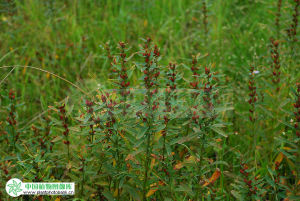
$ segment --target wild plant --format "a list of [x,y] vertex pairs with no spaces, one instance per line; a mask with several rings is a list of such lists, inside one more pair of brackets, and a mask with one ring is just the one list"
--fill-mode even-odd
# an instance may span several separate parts
[[193,118],[194,122],[198,125],[196,132],[199,136],[198,135],[199,142],[198,157],[199,157],[197,177],[198,183],[198,189],[196,193],[196,199],[198,199],[198,191],[201,195],[202,189],[199,181],[201,181],[203,165],[204,153],[205,147],[209,141],[209,137],[212,137],[211,133],[213,133],[211,128],[214,122],[218,115],[216,111],[218,93],[217,84],[218,78],[216,77],[216,73],[211,71],[210,67],[206,66],[204,68],[204,82],[202,88],[203,92],[201,97],[203,101],[201,105],[198,105],[203,107],[200,109],[201,115],[197,113],[195,117],[195,110],[193,113]]
[[282,0],[278,0],[277,5],[277,9],[275,22],[276,32],[276,37],[279,41],[280,37],[280,22],[281,14]]
[[[256,155],[257,137],[257,131],[255,122],[257,121],[256,107],[258,99],[258,96],[256,84],[256,75],[258,71],[256,70],[255,70],[254,66],[250,66],[250,73],[248,84],[249,94],[249,98],[248,102],[250,107],[249,110],[249,119],[251,123],[251,132],[252,132],[250,136],[253,141],[249,142],[252,144],[252,148],[251,151],[253,154],[255,161],[255,167],[257,167],[256,160],[257,160]],[[249,147],[251,147],[250,144]]]
[[95,119],[94,116],[94,112],[93,105],[94,105],[93,101],[86,100],[85,103],[87,110],[87,112],[86,110],[88,117],[89,115],[89,119],[88,120],[92,123],[89,126],[90,130],[89,131],[89,140],[91,144],[93,144],[95,132],[94,127],[94,123]]
[[65,104],[63,104],[63,105],[59,107],[60,119],[64,130],[63,131],[63,135],[65,139],[64,138],[63,142],[66,146],[67,148],[67,161],[69,164],[70,160],[70,145],[69,132],[70,134],[69,125],[69,120],[66,113]]
[[280,76],[281,72],[280,69],[281,65],[280,63],[279,46],[280,42],[278,40],[274,40],[273,38],[270,39],[271,43],[271,54],[272,62],[271,66],[272,74],[272,82],[275,86],[276,88],[276,92],[279,92],[280,88],[279,86],[280,80]]
[[296,35],[297,37],[297,31],[298,21],[299,11],[298,9],[300,5],[300,1],[298,0],[294,0],[295,5],[294,6],[294,12],[292,16],[292,23],[288,26],[290,27],[286,30],[287,32],[287,34],[289,39],[293,44],[292,43],[292,47],[294,46],[293,43],[294,44],[298,41]]
[[16,144],[18,140],[20,134],[18,131],[17,124],[17,120],[16,103],[16,99],[14,90],[10,90],[9,92],[9,96],[8,97],[10,102],[8,106],[8,115],[6,120],[8,125],[9,125],[7,128],[7,141],[10,145],[10,148],[14,151],[16,151]]
[[232,184],[232,185],[234,189],[232,193],[236,199],[241,200],[258,200],[262,199],[262,198],[266,192],[264,188],[264,180],[258,176],[255,176],[255,167],[254,167],[250,169],[247,164],[247,161],[241,159],[240,168],[239,172],[241,172],[236,180],[235,184]]
[[207,9],[207,5],[205,0],[202,0],[202,21],[204,28],[204,37],[205,45],[208,45],[208,20]]
[[162,149],[161,147],[162,152],[159,158],[161,162],[161,168],[159,169],[162,173],[161,177],[164,178],[159,181],[161,184],[161,190],[165,192],[173,193],[173,189],[174,187],[173,183],[175,182],[173,177],[175,172],[172,166],[173,161],[174,161],[172,153],[170,152],[172,149],[170,142],[178,137],[178,132],[174,126],[178,120],[177,113],[178,115],[177,95],[178,97],[177,84],[178,80],[180,80],[180,76],[178,73],[176,67],[178,66],[174,63],[169,63],[169,64],[164,75],[165,83],[166,88],[163,91],[164,98],[163,99],[164,104],[163,115],[163,120],[164,128],[161,132],[162,138]]
[[160,54],[158,49],[156,45],[153,49],[151,42],[151,38],[147,38],[142,51],[142,57],[144,57],[144,62],[142,65],[142,70],[144,74],[143,78],[144,82],[144,87],[146,90],[143,103],[146,106],[144,111],[139,114],[143,121],[146,127],[145,138],[145,151],[146,153],[144,163],[144,170],[142,194],[142,199],[145,200],[148,189],[148,181],[150,176],[149,174],[151,157],[153,145],[153,140],[154,134],[156,130],[155,128],[157,122],[155,121],[157,117],[155,113],[159,106],[156,97],[158,84],[157,79],[159,75],[158,59]]

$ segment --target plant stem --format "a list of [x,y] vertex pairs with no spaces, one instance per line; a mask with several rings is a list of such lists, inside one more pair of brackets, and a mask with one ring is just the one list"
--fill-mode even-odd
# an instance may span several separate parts
[[[119,174],[119,167],[120,159],[119,144],[119,140],[118,131],[116,135],[117,137],[116,141],[117,155],[117,159],[116,163],[117,167],[117,177]],[[119,179],[116,180],[117,195],[117,199],[118,201],[120,200],[119,185]]]
[[151,151],[151,140],[152,130],[152,126],[153,112],[152,114],[151,107],[151,98],[150,91],[149,89],[147,93],[148,101],[148,111],[150,111],[151,113],[150,119],[147,120],[148,128],[147,136],[146,147],[146,158],[144,166],[145,166],[144,178],[143,191],[143,200],[146,200],[146,195],[148,176],[149,167]]
[[[205,140],[205,136],[207,133],[207,129],[205,125],[204,130],[205,131],[200,139],[201,139],[200,144],[201,142],[201,146],[199,150],[199,156],[200,156],[199,160],[200,160],[198,164],[198,173],[197,171],[198,178],[197,185],[198,183],[198,188],[196,192],[196,200],[198,200],[199,195],[199,191],[200,193],[200,197],[201,195],[201,186],[200,182],[201,176],[201,171],[203,158],[204,148]],[[201,199],[201,198],[199,199],[200,201]]]
[[256,153],[257,135],[255,129],[256,131],[255,126],[255,121],[253,121],[252,123],[251,121],[252,129],[253,140],[254,140],[252,151],[253,149],[254,159],[254,164],[257,171],[257,160]]
[[146,190],[148,178],[149,165],[150,161],[150,138],[151,140],[150,132],[148,132],[147,137],[146,158],[145,163],[144,167],[145,166],[144,178],[143,189],[143,199],[141,200],[146,200],[146,192],[147,194]]
[[85,181],[84,174],[85,168],[85,164],[83,160],[82,162],[82,167],[83,165],[82,169],[83,167],[82,172],[82,179],[81,192],[81,197],[83,197],[83,189]]
[[15,136],[15,128],[12,124],[12,132],[13,140],[12,138],[13,142],[13,151],[17,150],[16,149],[15,142],[16,141]]

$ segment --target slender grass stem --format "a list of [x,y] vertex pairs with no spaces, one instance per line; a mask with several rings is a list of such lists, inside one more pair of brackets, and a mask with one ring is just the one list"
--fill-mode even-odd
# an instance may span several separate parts
[[149,167],[150,163],[151,147],[151,142],[152,130],[152,126],[153,114],[151,109],[152,101],[152,96],[150,95],[150,91],[149,89],[147,93],[148,101],[148,111],[150,111],[151,115],[150,114],[150,119],[147,120],[148,130],[146,134],[147,135],[146,146],[146,159],[144,164],[145,170],[144,175],[143,192],[143,200],[146,200],[147,187],[148,177]]

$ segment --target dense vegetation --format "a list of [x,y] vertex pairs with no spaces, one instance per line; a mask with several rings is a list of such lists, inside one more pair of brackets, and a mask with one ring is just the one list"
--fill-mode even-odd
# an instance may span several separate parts
[[228,0],[224,1],[192,0],[104,0],[100,1],[4,0],[0,2],[0,159],[0,200],[11,200],[5,191],[6,182],[11,178],[18,178],[24,181],[47,182],[70,181],[76,183],[76,196],[19,196],[19,200],[229,200],[300,200],[300,186],[299,169],[300,107],[299,34],[298,21],[300,0]]

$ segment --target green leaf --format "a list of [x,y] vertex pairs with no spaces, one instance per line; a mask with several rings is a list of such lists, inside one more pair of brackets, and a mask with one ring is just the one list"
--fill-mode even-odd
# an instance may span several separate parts
[[231,193],[237,200],[243,200],[242,196],[236,191],[234,190],[232,190]]
[[171,141],[170,144],[170,145],[177,144],[175,143],[180,144],[181,144],[185,142],[191,141],[191,140],[196,138],[198,136],[195,134],[191,134],[187,136],[180,137]]
[[115,201],[115,200],[112,194],[108,191],[104,191],[103,194],[109,201]]
[[139,139],[143,137],[144,135],[145,137],[145,133],[148,131],[148,127],[144,127],[144,128],[141,129],[143,130],[138,131],[136,134],[137,139]]
[[273,118],[274,118],[274,117],[271,112],[264,107],[260,105],[257,106],[264,111],[267,115]]
[[224,165],[228,167],[229,167],[228,163],[224,161],[217,161],[213,163],[212,162],[211,166],[217,165],[222,164],[220,165]]
[[133,198],[135,200],[141,200],[140,196],[137,190],[134,188],[128,185],[125,185],[124,184],[123,189],[129,193]]
[[52,143],[59,141],[63,139],[63,137],[62,136],[58,136],[54,138],[51,142],[54,142]]
[[179,187],[174,190],[176,191],[183,192],[187,193],[192,196],[194,196],[194,192],[192,190],[188,185],[182,184],[183,185],[179,185]]
[[224,131],[218,128],[219,127],[212,126],[211,129],[217,133],[223,136],[224,137],[228,137],[228,135],[226,135]]
[[232,110],[235,108],[231,106],[228,107],[224,106],[226,107],[220,107],[215,109],[217,113],[224,112],[225,111]]

